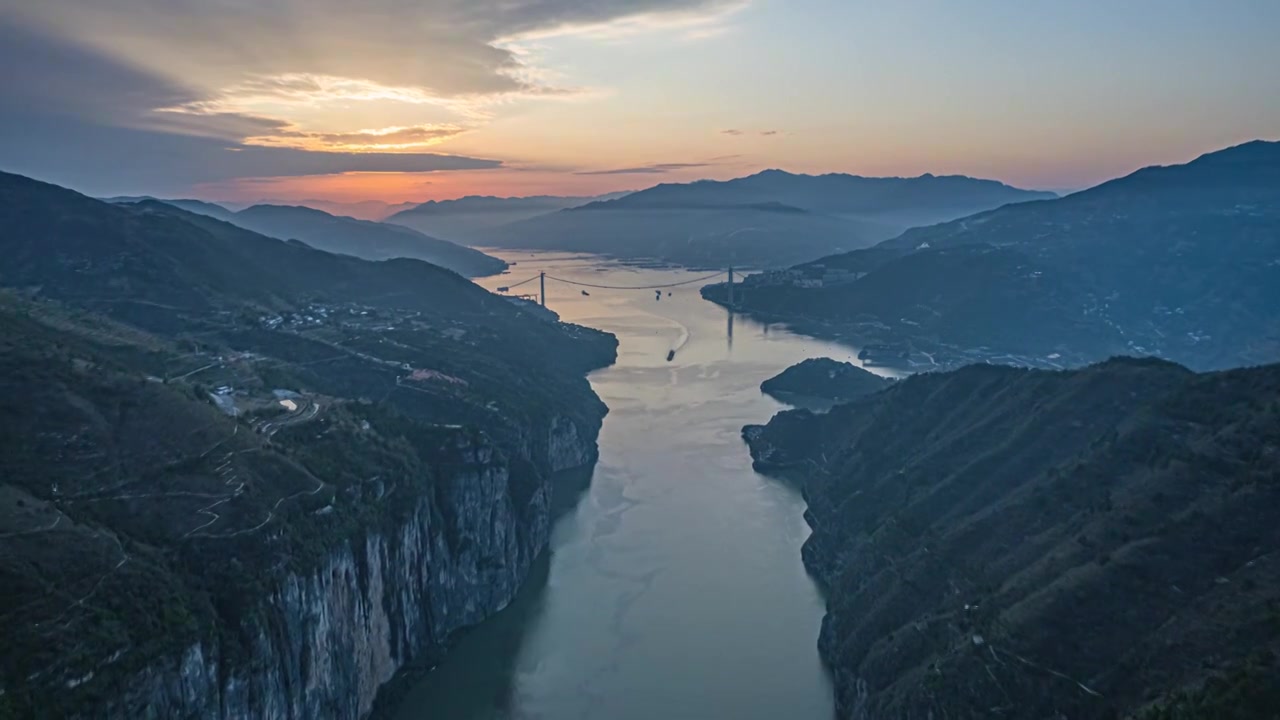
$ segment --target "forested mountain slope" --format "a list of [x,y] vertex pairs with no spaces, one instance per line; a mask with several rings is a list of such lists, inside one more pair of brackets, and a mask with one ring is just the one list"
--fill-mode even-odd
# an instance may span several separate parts
[[792,410],[744,431],[759,468],[792,477],[804,485],[813,533],[804,548],[805,561],[827,589],[828,609],[819,645],[836,676],[840,716],[849,718],[1016,717],[1272,718],[1280,696],[1274,657],[1280,646],[1280,415],[1280,365],[1198,375],[1163,360],[1116,359],[1075,371],[1057,372],[974,365],[954,372],[917,375],[820,415]]

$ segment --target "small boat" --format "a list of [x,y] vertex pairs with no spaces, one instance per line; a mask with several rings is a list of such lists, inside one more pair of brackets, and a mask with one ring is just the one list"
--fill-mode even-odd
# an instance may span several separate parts
[[668,362],[672,361],[675,355],[675,350],[673,350],[675,349],[669,350],[667,357]]

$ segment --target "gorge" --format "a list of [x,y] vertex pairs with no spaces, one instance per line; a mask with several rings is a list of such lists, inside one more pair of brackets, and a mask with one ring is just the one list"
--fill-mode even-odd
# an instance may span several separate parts
[[0,175],[0,224],[7,253],[0,265],[1,387],[0,502],[0,614],[5,620],[0,709],[21,718],[35,712],[61,717],[360,718],[371,710],[378,688],[407,662],[440,652],[450,634],[507,605],[547,542],[554,477],[593,462],[604,408],[582,376],[616,357],[616,339],[584,327],[542,321],[450,272],[413,260],[372,263],[265,237],[155,202],[116,207],[18,176]]
[[[6,654],[0,667],[0,716],[268,718],[597,717],[975,717],[992,711],[1107,718],[1254,717],[1278,700],[1266,680],[1276,661],[1275,483],[1278,412],[1275,365],[1199,374],[1163,359],[1117,358],[1074,370],[1034,370],[985,364],[909,377],[864,363],[896,356],[891,342],[857,351],[743,317],[695,272],[567,254],[495,252],[497,264],[576,285],[551,287],[548,309],[501,295],[509,276],[470,280],[419,260],[368,261],[274,238],[155,200],[110,205],[16,175],[0,175],[1,428],[0,573]],[[984,258],[1004,251],[968,247],[965,220],[919,231],[835,262],[866,296],[877,273],[901,260]],[[1215,273],[1216,303],[1247,299],[1228,336],[1266,359],[1272,346],[1241,329],[1273,303],[1267,262],[1248,273]],[[1272,247],[1269,203],[1226,223],[1252,258]],[[956,231],[956,252],[902,245],[918,235]],[[936,370],[951,362],[922,341],[901,353]],[[790,299],[809,293],[804,267],[777,275]],[[1071,199],[1006,206],[992,216],[1022,218]],[[1085,354],[1054,351],[1026,364],[1073,365]],[[1161,283],[1195,269],[1175,252]],[[746,306],[770,296],[768,282],[743,287]],[[1266,200],[1270,164],[1245,185]],[[1232,352],[1198,356],[1198,370],[1225,363]],[[1134,176],[1143,181],[1183,178],[1178,169]],[[931,291],[896,274],[884,286]],[[1227,153],[1251,161],[1269,145]],[[825,411],[786,410],[774,397]]]
[[[763,421],[785,406],[760,393],[759,381],[806,357],[833,356],[848,359],[857,352],[735,317],[700,299],[695,286],[679,288],[655,301],[652,290],[592,290],[590,297],[548,280],[548,304],[566,320],[606,330],[620,338],[618,362],[589,375],[593,388],[610,408],[600,434],[600,458],[589,486],[553,530],[547,566],[504,612],[466,633],[438,667],[414,680],[379,717],[406,720],[445,717],[478,720],[524,717],[584,718],[731,717],[763,720],[785,716],[825,718],[832,715],[832,690],[815,645],[824,603],[803,567],[799,550],[807,534],[804,499],[790,486],[755,474],[738,431],[743,423]],[[669,283],[701,275],[680,270],[631,267],[589,256],[503,254],[518,263],[514,277],[538,273],[604,285],[641,286]]]

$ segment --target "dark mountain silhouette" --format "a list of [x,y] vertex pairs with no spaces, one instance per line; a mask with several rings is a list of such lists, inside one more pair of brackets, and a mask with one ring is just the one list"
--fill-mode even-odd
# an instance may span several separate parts
[[1061,717],[1154,719],[1271,718],[1280,699],[1275,672],[1280,643],[1280,524],[1280,365],[1200,375],[1165,361],[1117,359],[1076,371],[1056,372],[983,365],[914,376],[822,414],[791,410],[744,431],[759,468],[802,482],[813,533],[803,548],[805,563],[825,587],[828,607],[819,645],[836,678],[838,717],[915,718]]
[[910,226],[932,223],[1015,202],[1052,195],[1015,189],[996,182],[962,177],[868,178],[846,175],[807,176],[772,170],[730,181],[702,181],[686,184],[663,184],[613,200],[595,202],[495,228],[484,240],[496,246],[594,252],[626,258],[648,258],[689,265],[721,266],[728,263],[751,267],[777,267],[813,259],[840,249],[853,250],[889,238]]
[[720,207],[775,202],[817,212],[884,220],[888,224],[915,226],[932,224],[1010,203],[1055,197],[1053,193],[1017,189],[996,181],[959,176],[936,176],[928,174],[913,178],[880,178],[841,174],[806,175],[771,169],[746,177],[725,181],[699,181],[687,184],[663,184],[611,201],[582,206],[586,209]]
[[[1273,361],[1280,356],[1280,143],[1254,142],[1204,156],[1186,165],[1151,168],[1060,199],[1015,204],[939,225],[913,229],[872,249],[827,257],[791,271],[753,279],[739,295],[745,310],[805,323],[818,332],[846,334],[866,342],[905,342],[945,365],[1006,354],[1018,362],[1081,363],[1119,353],[1155,354],[1204,369]],[[725,301],[724,287],[707,288],[706,297]]]
[[161,201],[121,205],[104,203],[59,187],[12,174],[0,173],[0,226],[5,252],[0,261],[0,286],[35,289],[40,296],[97,310],[140,325],[151,319],[163,324],[178,324],[184,319],[218,311],[253,309],[265,312],[294,309],[302,302],[320,299],[455,314],[460,317],[491,317],[518,333],[523,314],[510,312],[514,306],[452,272],[426,262],[399,258],[379,263],[322,251],[301,242],[279,240],[206,216],[190,213]]
[[469,244],[482,244],[486,239],[488,231],[495,227],[603,199],[610,199],[622,196],[627,193],[614,193],[602,196],[580,197],[542,196],[517,197],[469,196],[452,200],[430,201],[397,212],[387,217],[386,222],[403,225],[431,235]]
[[347,202],[314,198],[287,200],[263,199],[235,209],[241,209],[255,205],[298,205],[323,211],[333,215],[353,217],[358,219],[381,222],[391,215],[416,206],[417,202],[390,203],[378,200],[352,201]]
[[150,196],[118,196],[104,199],[104,201],[115,204],[127,204],[151,201],[164,202],[191,212],[227,220],[234,214],[233,210],[222,205],[205,201],[193,199],[163,199]]
[[[869,393],[876,392],[889,386],[893,380],[879,376],[853,364],[823,357],[807,359],[764,381],[761,385],[762,391],[784,402],[792,402],[798,399],[816,399],[828,402],[845,402]],[[804,406],[805,402],[796,402],[792,404]]]
[[236,211],[221,205],[198,200],[176,199],[156,200],[196,214],[203,215],[234,223]]
[[[313,199],[286,201],[265,200],[251,203],[219,203],[190,199],[164,199],[146,196],[108,198],[108,202],[139,202],[145,200],[158,200],[192,212],[205,215],[232,222],[236,213],[257,206],[277,206],[309,208],[339,217],[347,217],[362,220],[378,221],[383,216],[417,204],[405,203],[398,205],[389,205],[380,201],[370,201],[346,203]],[[389,208],[395,208],[385,212]]]
[[389,215],[417,206],[418,202],[391,203],[379,200],[341,201],[318,198],[261,198],[251,201],[218,201],[216,204],[234,212],[256,205],[274,205],[301,206],[323,211],[333,215],[351,217],[358,219],[381,222]]
[[506,263],[476,250],[422,234],[405,227],[334,215],[313,208],[301,206],[257,205],[235,212],[216,204],[193,200],[160,200],[189,212],[216,218],[262,234],[281,239],[296,239],[322,250],[374,260],[405,258],[424,260],[469,277],[497,274],[506,269]]
[[475,250],[417,232],[401,226],[330,215],[321,211],[303,207],[257,205],[236,213],[233,223],[273,237],[295,238],[326,251],[344,253],[375,260],[402,257],[424,260],[467,276],[479,276],[496,274],[506,269],[506,263]]

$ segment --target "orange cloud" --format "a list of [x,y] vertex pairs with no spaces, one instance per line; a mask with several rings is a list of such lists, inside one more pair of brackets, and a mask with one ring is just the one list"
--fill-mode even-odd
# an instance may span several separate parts
[[414,151],[439,144],[466,131],[463,127],[451,124],[424,124],[413,126],[396,126],[379,129],[369,129],[350,132],[309,132],[290,129],[277,131],[273,134],[249,137],[244,140],[245,144],[272,147],[288,147],[306,150],[328,152],[383,152]]

